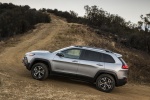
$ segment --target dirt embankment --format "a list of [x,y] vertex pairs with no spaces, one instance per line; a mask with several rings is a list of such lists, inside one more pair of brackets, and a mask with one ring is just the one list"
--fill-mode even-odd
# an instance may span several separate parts
[[108,40],[104,38],[100,39],[99,38],[95,33],[90,34],[92,32],[85,28],[86,26],[75,24],[69,24],[60,18],[53,15],[51,15],[52,19],[52,23],[46,24],[41,24],[37,25],[35,30],[28,32],[31,34],[26,34],[17,38],[18,42],[14,44],[11,46],[1,47],[1,50],[3,47],[3,51],[1,51],[0,56],[0,100],[15,99],[26,99],[30,100],[35,99],[35,100],[40,99],[47,100],[45,99],[60,100],[81,100],[79,99],[86,100],[150,100],[150,87],[142,85],[128,84],[122,87],[116,87],[112,93],[104,93],[99,91],[95,89],[95,86],[90,84],[67,79],[58,77],[52,77],[44,81],[39,81],[32,79],[32,78],[29,71],[25,69],[25,68],[21,62],[22,58],[26,52],[39,49],[55,50],[66,46],[73,45],[89,45],[96,41],[103,47],[107,45],[113,47],[116,45],[113,43],[110,45]]

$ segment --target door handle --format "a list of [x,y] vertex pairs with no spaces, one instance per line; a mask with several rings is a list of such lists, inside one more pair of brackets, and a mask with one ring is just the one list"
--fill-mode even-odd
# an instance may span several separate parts
[[73,60],[72,62],[79,62],[77,60]]
[[104,66],[100,64],[99,64],[95,64],[99,66]]

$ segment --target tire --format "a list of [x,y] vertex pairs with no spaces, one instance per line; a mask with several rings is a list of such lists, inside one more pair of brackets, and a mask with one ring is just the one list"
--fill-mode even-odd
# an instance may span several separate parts
[[48,68],[47,65],[46,65],[43,63],[37,63],[35,64],[34,64],[31,70],[31,74],[33,78],[39,80],[43,80],[47,78],[49,74]]
[[113,77],[111,75],[107,74],[103,74],[99,76],[96,81],[96,86],[98,90],[109,93],[110,92],[114,89],[115,85],[115,81]]

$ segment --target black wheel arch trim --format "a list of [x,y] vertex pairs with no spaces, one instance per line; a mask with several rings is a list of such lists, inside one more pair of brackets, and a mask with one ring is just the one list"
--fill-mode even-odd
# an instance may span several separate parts
[[99,75],[104,74],[108,74],[110,75],[114,78],[116,86],[118,82],[118,78],[115,72],[112,71],[100,70],[95,74],[94,78],[94,82],[96,82],[96,78],[97,79]]
[[49,60],[41,58],[37,58],[33,59],[30,63],[29,68],[30,71],[32,67],[35,63],[39,63],[42,62],[40,63],[45,62],[48,64],[48,68],[51,72],[51,64]]

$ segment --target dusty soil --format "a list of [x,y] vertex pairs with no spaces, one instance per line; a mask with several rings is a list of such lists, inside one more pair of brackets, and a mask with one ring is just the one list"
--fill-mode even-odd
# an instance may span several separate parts
[[[25,53],[33,50],[42,49],[47,49],[54,50],[59,48],[54,47],[59,44],[60,47],[63,47],[60,42],[54,39],[59,39],[58,34],[63,34],[65,31],[70,29],[71,24],[66,23],[65,21],[55,16],[51,15],[52,19],[52,23],[46,24],[40,24],[36,26],[37,28],[27,34],[24,35],[19,37],[19,42],[13,46],[11,47],[5,47],[1,53],[0,54],[0,100],[15,99],[15,100],[20,99],[24,100],[25,99],[31,100],[32,99],[55,100],[60,100],[58,99],[65,100],[118,100],[150,100],[150,88],[149,86],[141,85],[136,85],[132,83],[128,83],[127,85],[121,87],[117,87],[110,93],[105,93],[97,90],[94,85],[88,83],[82,82],[77,81],[64,78],[56,77],[51,77],[44,81],[39,81],[32,79],[32,78],[29,71],[25,69],[25,68],[21,62],[22,59]],[[66,45],[77,44],[82,44],[82,40],[78,42],[74,43],[67,42]],[[65,40],[61,42],[63,43]]]

